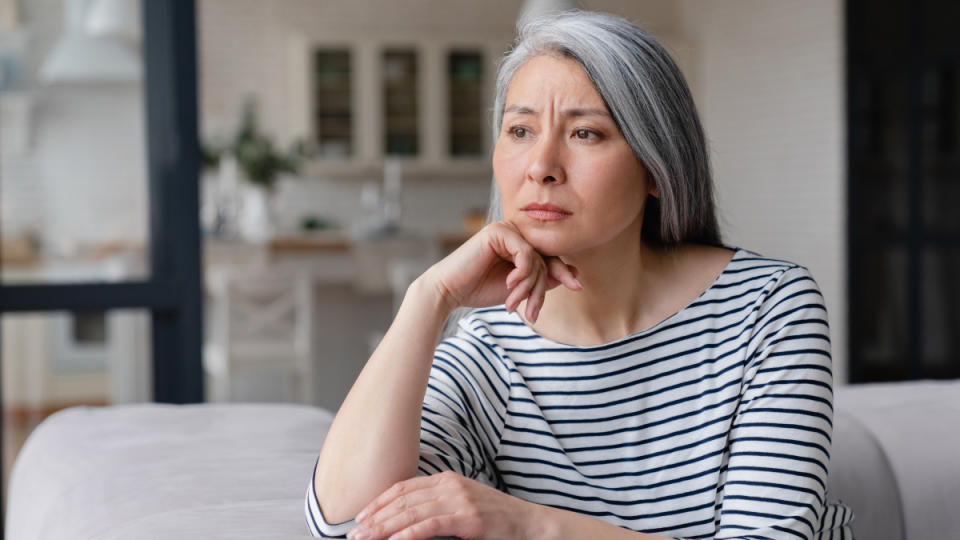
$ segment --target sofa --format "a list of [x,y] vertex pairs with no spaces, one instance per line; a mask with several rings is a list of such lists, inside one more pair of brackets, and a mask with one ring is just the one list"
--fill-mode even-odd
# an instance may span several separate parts
[[[15,463],[10,480],[5,537],[13,540],[70,539],[232,539],[245,538],[280,539],[309,537],[303,509],[305,491],[332,414],[320,408],[287,404],[211,404],[189,405],[142,404],[117,406],[68,408],[49,417],[29,437]],[[828,486],[830,497],[842,500],[855,510],[854,533],[861,540],[915,540],[960,538],[960,381],[924,382],[846,386],[836,389],[832,463]]]

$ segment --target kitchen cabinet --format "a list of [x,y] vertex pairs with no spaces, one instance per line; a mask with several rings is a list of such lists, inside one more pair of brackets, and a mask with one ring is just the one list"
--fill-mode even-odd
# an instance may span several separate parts
[[373,38],[366,36],[330,36],[324,39],[292,38],[290,46],[290,137],[303,137],[316,143],[319,156],[304,167],[307,176],[368,176],[381,172],[384,158],[400,157],[405,160],[404,171],[415,174],[474,175],[485,173],[489,167],[489,104],[493,102],[495,64],[505,51],[505,41],[486,38],[435,38],[384,35]]

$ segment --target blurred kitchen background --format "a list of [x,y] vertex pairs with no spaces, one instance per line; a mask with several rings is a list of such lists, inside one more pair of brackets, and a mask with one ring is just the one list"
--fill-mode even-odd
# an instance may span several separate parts
[[[205,401],[297,401],[335,410],[388,324],[407,283],[482,226],[489,194],[492,90],[497,62],[514,38],[517,18],[577,4],[544,0],[195,0],[196,88],[200,154],[194,186],[198,194],[203,331],[199,348]],[[621,15],[644,26],[670,49],[688,78],[711,144],[721,221],[727,243],[808,266],[822,289],[829,312],[837,383],[960,376],[960,151],[958,143],[960,43],[949,24],[960,19],[956,2],[804,0],[589,0],[579,5]],[[191,400],[156,396],[153,366],[157,337],[151,306],[44,311],[7,299],[52,285],[148,282],[153,279],[151,224],[160,206],[150,176],[149,139],[168,136],[149,130],[145,90],[152,56],[145,55],[143,10],[136,0],[0,0],[0,293],[4,490],[10,465],[30,431],[45,417],[66,406]],[[71,304],[70,289],[47,289],[66,295],[54,306],[97,305],[95,299]]]

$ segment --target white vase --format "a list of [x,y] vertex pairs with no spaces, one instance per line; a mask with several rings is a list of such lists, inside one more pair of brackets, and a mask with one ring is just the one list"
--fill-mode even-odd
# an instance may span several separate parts
[[275,225],[272,218],[271,205],[271,193],[263,186],[246,183],[240,188],[241,202],[238,223],[238,233],[243,240],[255,243],[264,243],[273,238],[275,231]]

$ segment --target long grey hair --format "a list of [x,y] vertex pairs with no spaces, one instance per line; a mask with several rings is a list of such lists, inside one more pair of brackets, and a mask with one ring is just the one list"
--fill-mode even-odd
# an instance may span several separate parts
[[[581,65],[605,103],[618,127],[658,190],[659,197],[650,196],[646,202],[641,234],[643,242],[670,249],[686,242],[713,245],[723,245],[715,210],[712,176],[705,138],[690,91],[680,70],[663,46],[644,30],[624,19],[610,14],[574,10],[535,19],[522,26],[515,44],[501,62],[498,72],[493,117],[494,146],[500,134],[507,90],[516,70],[532,57],[543,54],[553,54],[576,60]],[[503,220],[500,195],[494,179],[487,221]],[[457,322],[469,309],[454,311],[444,329],[443,336],[453,334]]]

